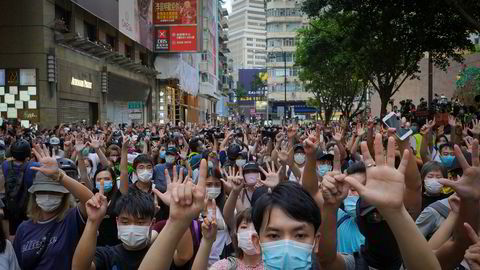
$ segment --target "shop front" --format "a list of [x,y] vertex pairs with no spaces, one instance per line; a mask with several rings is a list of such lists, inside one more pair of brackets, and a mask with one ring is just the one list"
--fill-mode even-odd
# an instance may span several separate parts
[[107,116],[107,121],[112,122],[116,124],[120,124],[124,123],[129,124],[133,123],[136,124],[143,124],[151,120],[148,116],[148,112],[151,105],[151,86],[146,82],[139,81],[128,78],[109,72],[108,73],[108,90],[106,106]]
[[62,59],[57,59],[57,71],[59,69],[57,89],[58,93],[57,108],[58,123],[72,123],[83,122],[89,125],[96,123],[99,119],[100,104],[102,103],[102,99],[100,81],[100,72],[83,66],[80,66]]

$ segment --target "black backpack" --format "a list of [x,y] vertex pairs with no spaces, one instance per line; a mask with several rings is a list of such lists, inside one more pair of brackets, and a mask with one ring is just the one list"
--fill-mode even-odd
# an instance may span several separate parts
[[13,165],[13,161],[8,161],[7,166],[7,176],[5,180],[5,196],[6,206],[10,213],[16,216],[22,216],[26,211],[28,199],[28,193],[24,181],[24,174],[27,167],[27,163],[23,163],[19,171],[14,170]]

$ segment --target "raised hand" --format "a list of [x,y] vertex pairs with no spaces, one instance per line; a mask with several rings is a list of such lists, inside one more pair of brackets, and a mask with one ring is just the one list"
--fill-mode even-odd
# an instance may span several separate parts
[[272,188],[279,184],[279,181],[280,177],[279,177],[281,169],[281,165],[277,171],[275,169],[275,165],[273,161],[272,161],[270,166],[268,162],[266,162],[267,170],[266,172],[262,167],[259,167],[261,172],[265,175],[266,179],[264,180],[260,180],[261,183],[266,186]]
[[184,179],[184,173],[182,169],[180,171],[178,175],[177,174],[177,167],[175,164],[173,167],[173,181],[171,178],[167,169],[164,170],[165,177],[167,184],[167,189],[165,193],[163,193],[156,189],[152,189],[152,190],[159,199],[167,205],[170,205],[170,201],[172,190],[179,184],[181,184],[187,181],[191,181],[191,175],[187,175]]
[[98,149],[100,147],[101,143],[99,137],[95,135],[91,135],[90,137],[90,141],[89,145],[95,149]]
[[334,134],[332,138],[337,142],[340,142],[341,141],[343,137],[344,129],[341,127],[339,126],[334,128]]
[[208,215],[203,219],[203,222],[201,226],[201,230],[203,238],[202,239],[210,243],[213,243],[216,239],[217,230],[216,215],[216,204],[215,200],[212,199],[207,207],[207,211]]
[[399,167],[395,170],[395,140],[391,136],[388,140],[387,156],[385,160],[381,134],[375,136],[374,148],[375,152],[375,162],[369,152],[366,141],[361,143],[361,148],[366,168],[366,181],[365,185],[359,182],[354,177],[348,176],[343,179],[360,194],[364,198],[369,202],[376,206],[380,211],[385,210],[400,210],[403,206],[403,198],[405,186],[405,174],[410,152],[405,150]]
[[182,159],[186,159],[188,154],[189,147],[187,143],[186,145],[181,148],[180,152],[180,156]]
[[49,151],[44,144],[42,149],[39,145],[35,145],[33,149],[33,152],[37,159],[40,164],[41,162],[42,166],[40,167],[31,167],[32,170],[34,170],[42,172],[43,174],[51,176],[58,175],[59,171],[58,168],[58,164],[56,160],[52,155],[51,157]]
[[227,176],[227,182],[223,179],[221,179],[225,187],[226,186],[238,192],[241,191],[244,185],[244,181],[242,168],[240,168],[238,172],[236,172],[235,167],[230,166],[229,169],[228,174],[226,170],[223,170],[223,174]]
[[464,156],[461,150],[458,145],[454,145],[454,151],[457,161],[461,166],[463,170],[463,174],[460,180],[454,181],[446,179],[439,179],[439,183],[453,188],[456,192],[459,197],[463,199],[467,199],[480,200],[480,165],[478,147],[479,141],[475,139],[472,145],[472,166],[469,165]]
[[470,239],[473,243],[466,251],[464,257],[470,268],[470,270],[480,270],[480,239],[476,232],[468,223],[464,223],[465,229],[466,229]]
[[84,141],[83,135],[80,133],[76,135],[75,142],[75,149],[77,153],[79,153],[87,146]]
[[366,130],[365,132],[365,127],[362,123],[358,122],[356,128],[356,133],[358,137],[361,137],[365,134]]
[[473,135],[476,136],[480,135],[480,121],[475,119],[473,120],[472,121],[472,127],[473,125],[472,129],[468,128],[469,131],[472,132]]
[[454,193],[448,198],[448,202],[451,210],[453,211],[451,212],[458,214],[460,210],[460,201],[461,199],[456,195],[458,194]]
[[174,186],[171,192],[170,205],[170,219],[173,221],[179,221],[185,224],[189,224],[193,219],[199,216],[200,212],[204,209],[206,202],[206,181],[208,169],[207,160],[201,159],[199,176],[197,185],[194,185],[191,180],[184,183],[178,184]]
[[106,213],[108,204],[107,199],[104,195],[104,181],[102,178],[100,185],[100,189],[98,193],[97,193],[92,197],[85,203],[86,213],[87,211],[88,220],[98,224],[102,221]]
[[130,147],[130,146],[132,142],[132,138],[127,134],[128,135],[124,135],[123,131],[121,132],[122,138],[122,147],[126,148]]
[[456,118],[456,117],[452,115],[448,115],[448,123],[451,127],[455,127],[457,123]]
[[287,129],[287,133],[288,139],[292,139],[296,134],[296,127],[292,124],[293,125],[289,125]]
[[348,195],[349,190],[349,186],[346,182],[342,181],[346,176],[341,174],[337,171],[333,172],[327,173],[327,175],[323,176],[322,185],[322,195],[324,200],[324,204],[328,204],[336,207],[336,208],[340,207],[340,206],[343,201]]
[[320,135],[319,132],[309,132],[308,134],[308,138],[303,142],[304,148],[304,149],[306,156],[310,156],[311,157],[316,155],[316,152],[319,145],[320,140],[318,139]]

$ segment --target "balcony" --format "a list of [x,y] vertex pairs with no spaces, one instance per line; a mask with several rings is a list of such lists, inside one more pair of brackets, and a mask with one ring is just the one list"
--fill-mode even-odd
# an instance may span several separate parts
[[87,38],[82,37],[79,33],[67,33],[63,34],[59,32],[55,32],[55,41],[59,44],[72,49],[78,50],[97,58],[103,59],[110,64],[114,64],[137,73],[142,73],[151,76],[155,76],[159,73],[155,69],[144,65],[139,61],[139,63],[117,52],[113,51],[110,45],[103,43],[99,41],[92,41]]
[[228,19],[226,17],[222,17],[220,23],[221,27],[225,29],[228,28]]

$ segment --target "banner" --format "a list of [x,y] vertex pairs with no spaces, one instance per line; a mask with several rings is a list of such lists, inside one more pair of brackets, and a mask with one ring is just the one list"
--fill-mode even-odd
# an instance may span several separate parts
[[184,1],[186,0],[155,0],[153,11],[153,23],[156,25],[165,25],[176,24],[189,25],[197,24],[197,0]]
[[152,0],[119,0],[119,31],[148,49],[152,50],[153,45],[152,36],[152,6],[153,8]]
[[159,26],[155,28],[155,46],[154,50],[158,52],[195,52],[197,49],[197,30],[196,26]]

